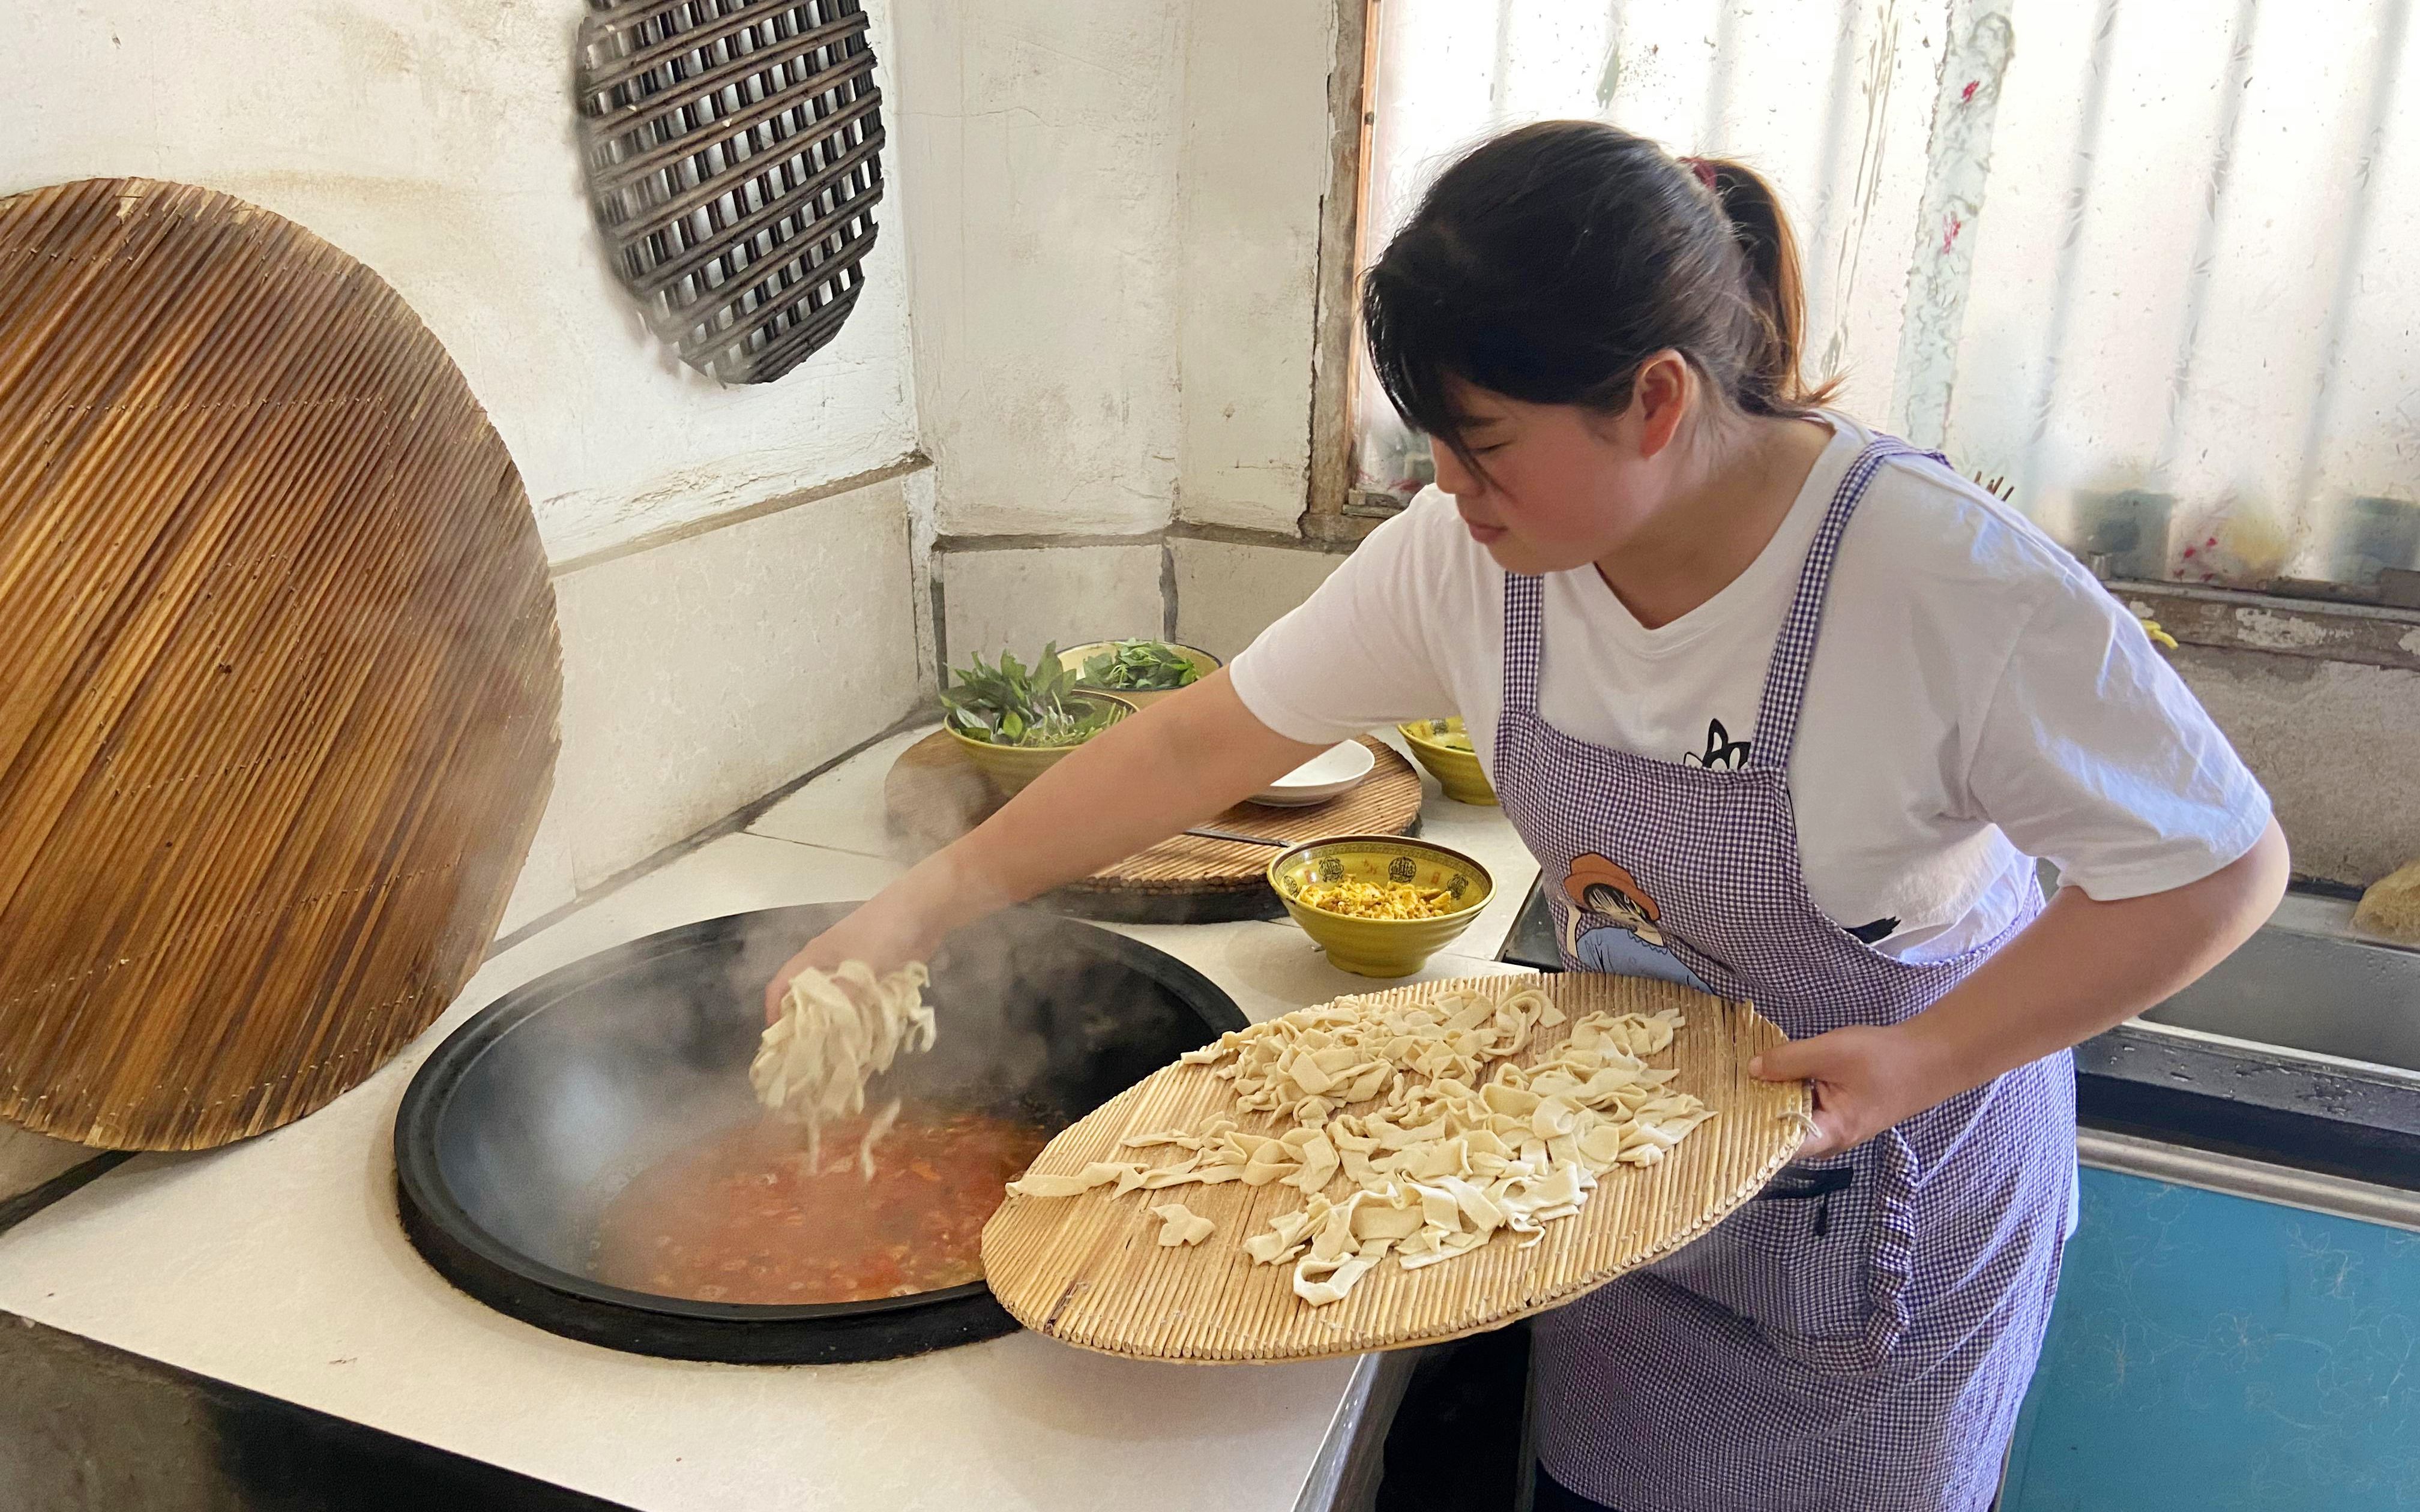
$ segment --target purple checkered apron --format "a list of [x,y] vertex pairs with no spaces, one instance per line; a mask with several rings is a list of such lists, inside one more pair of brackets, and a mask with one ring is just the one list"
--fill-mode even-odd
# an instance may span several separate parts
[[[1739,1512],[1743,1509],[1973,1509],[1987,1506],[2049,1316],[2074,1165],[2073,1062],[2062,1052],[1950,1100],[1848,1152],[1795,1165],[1703,1239],[1539,1319],[1535,1350],[1541,1461],[1561,1485],[1624,1512]],[[1787,771],[1837,548],[1868,482],[1888,459],[1927,455],[1888,438],[1865,448],[1841,481],[1812,545],[1764,684],[1748,759],[1733,771],[1674,764],[1572,739],[1540,718],[1541,580],[1507,576],[1503,702],[1493,778],[1507,812],[1542,866],[1558,921],[1620,928],[1645,914],[1672,959],[1718,994],[1751,1000],[1794,1040],[1850,1025],[1894,1025],[1942,996],[2033,917],[2031,908],[2001,936],[1948,959],[1910,964],[1861,944],[1818,909],[1803,874]],[[1586,887],[1609,861],[1652,906]]]

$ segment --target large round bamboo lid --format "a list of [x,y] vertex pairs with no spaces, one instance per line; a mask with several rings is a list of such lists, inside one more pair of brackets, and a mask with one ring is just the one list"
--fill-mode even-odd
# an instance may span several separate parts
[[0,201],[0,640],[9,662],[0,707],[0,1118],[54,1136],[112,1148],[199,1149],[271,1129],[318,1108],[367,1075],[441,1013],[481,959],[528,848],[551,783],[561,684],[552,596],[528,499],[504,446],[438,341],[377,273],[294,224],[222,193],[163,182],[110,178],[54,186]]

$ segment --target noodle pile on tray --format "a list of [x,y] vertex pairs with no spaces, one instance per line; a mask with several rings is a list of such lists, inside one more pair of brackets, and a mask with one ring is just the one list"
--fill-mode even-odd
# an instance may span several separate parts
[[[1547,995],[1531,986],[1499,998],[1467,988],[1413,1005],[1348,998],[1250,1026],[1181,1057],[1234,1083],[1233,1111],[1272,1114],[1282,1133],[1249,1133],[1228,1113],[1207,1114],[1194,1128],[1127,1136],[1125,1147],[1183,1151],[1162,1165],[1096,1161],[1074,1175],[1028,1175],[1007,1190],[1032,1197],[1072,1197],[1114,1182],[1110,1196],[1190,1183],[1279,1183],[1302,1190],[1306,1205],[1280,1215],[1243,1246],[1259,1264],[1296,1261],[1292,1289],[1313,1306],[1339,1301],[1389,1253],[1408,1271],[1474,1252],[1500,1232],[1523,1236],[1523,1248],[1544,1237],[1544,1224],[1576,1214],[1600,1179],[1619,1165],[1652,1165],[1713,1114],[1694,1094],[1667,1089],[1676,1071],[1649,1067],[1684,1021],[1678,1011],[1583,1016],[1554,1057],[1525,1069],[1510,1064],[1540,1028],[1560,1026],[1565,1016]],[[1340,1170],[1354,1189],[1341,1201],[1324,1191]]]
[[[819,1165],[821,1125],[862,1111],[868,1080],[890,1068],[899,1053],[929,1050],[937,1034],[933,1010],[921,997],[930,975],[925,965],[914,962],[878,979],[863,962],[848,961],[830,973],[806,968],[791,980],[780,1016],[766,1029],[749,1074],[759,1100],[772,1116],[806,1128],[810,1165]],[[873,1149],[896,1119],[901,1104],[895,1097],[870,1123],[859,1149],[859,1165],[867,1180],[873,1180]]]

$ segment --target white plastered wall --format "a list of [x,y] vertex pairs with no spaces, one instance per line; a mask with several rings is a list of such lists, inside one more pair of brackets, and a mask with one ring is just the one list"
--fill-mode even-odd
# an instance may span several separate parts
[[[1175,571],[1156,548],[1173,522],[1294,536],[1307,493],[1317,232],[1329,156],[1327,98],[1336,8],[1325,0],[1078,0],[1047,8],[994,0],[901,8],[899,123],[912,262],[915,367],[923,449],[934,458],[935,522],[949,659],[1155,628],[1148,608],[1175,585],[1180,621],[1189,544],[1173,541]],[[974,559],[1015,552],[1015,565]]]

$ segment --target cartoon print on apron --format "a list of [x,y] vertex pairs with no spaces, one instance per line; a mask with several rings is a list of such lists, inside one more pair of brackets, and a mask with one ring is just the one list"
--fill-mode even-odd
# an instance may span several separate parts
[[[1541,1319],[1536,1341],[1542,1458],[1560,1483],[1623,1512],[1730,1512],[1740,1506],[1913,1511],[1985,1505],[2046,1323],[2073,1170],[2072,1067],[2065,1054],[2024,1067],[1842,1153],[1797,1164],[1701,1240]],[[1996,937],[1947,959],[1915,964],[1885,955],[1822,913],[1805,884],[1786,775],[1836,551],[1867,484],[1893,457],[1927,455],[1885,437],[1864,449],[1846,472],[1817,532],[1768,671],[1751,739],[1726,745],[1726,760],[1671,763],[1573,740],[1538,715],[1544,600],[1539,578],[1507,575],[1503,701],[1493,777],[1506,812],[1540,863],[1566,967],[1653,977],[1752,1002],[1794,1040],[1854,1024],[1892,1025],[1923,1011],[2031,920],[2031,908]]]
[[1667,948],[1657,924],[1661,908],[1626,869],[1604,856],[1590,854],[1575,858],[1563,883],[1565,922],[1560,955],[1578,969],[1606,974],[1670,980],[1703,992],[1710,989]]

